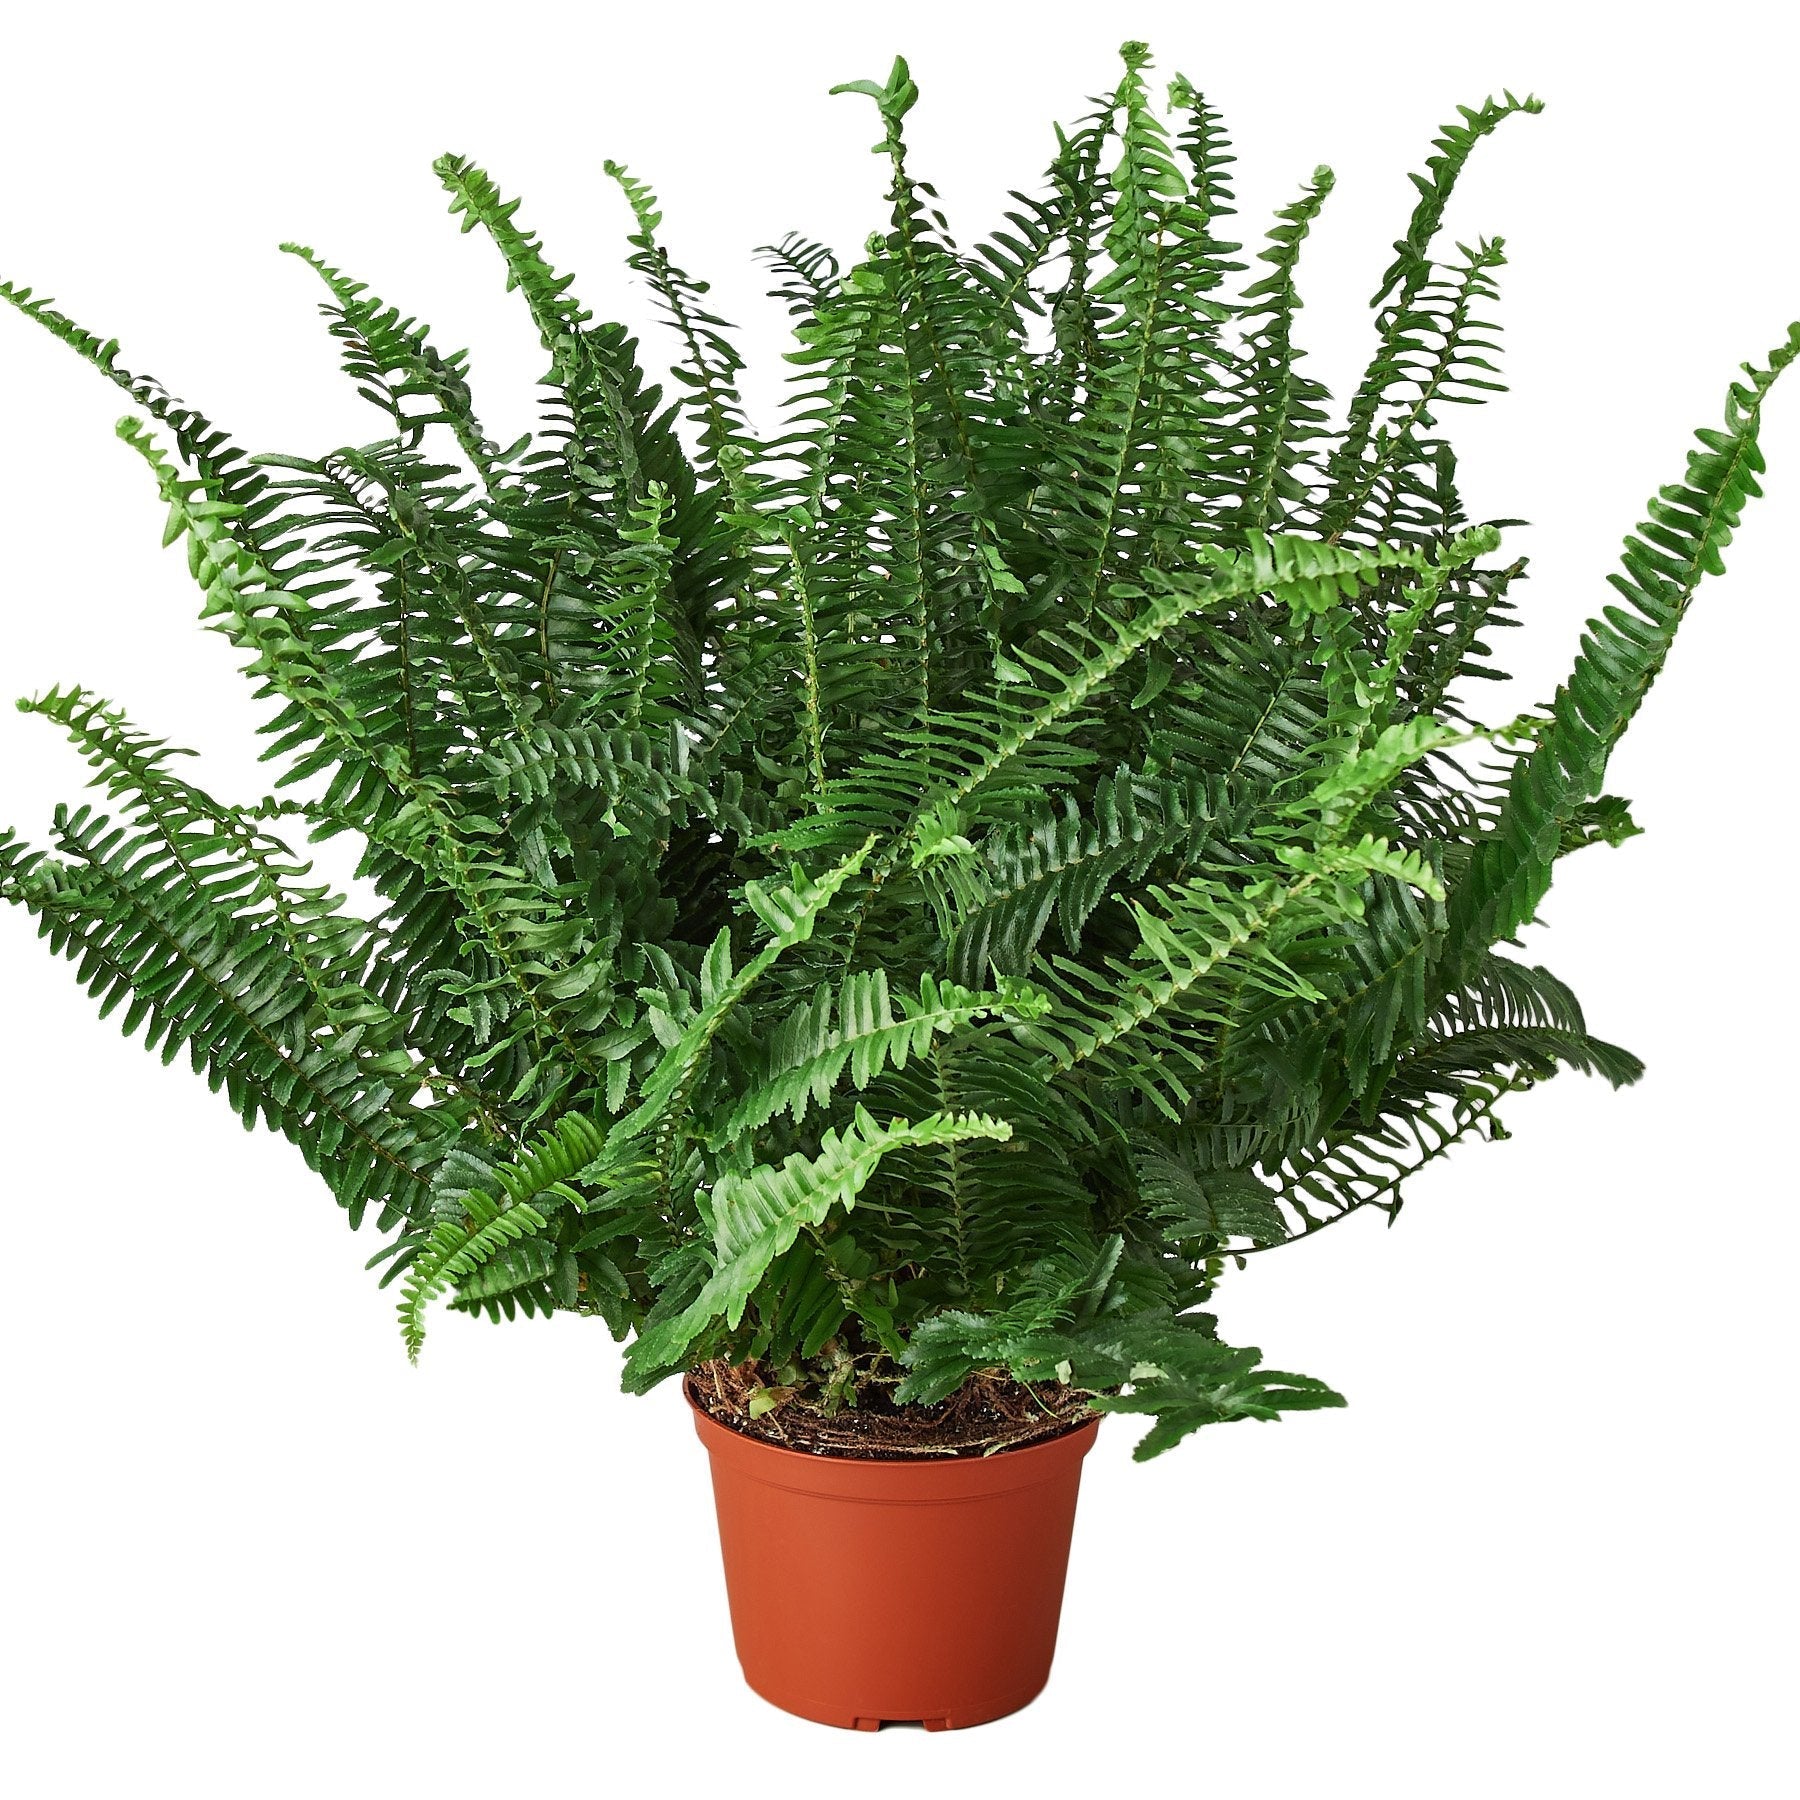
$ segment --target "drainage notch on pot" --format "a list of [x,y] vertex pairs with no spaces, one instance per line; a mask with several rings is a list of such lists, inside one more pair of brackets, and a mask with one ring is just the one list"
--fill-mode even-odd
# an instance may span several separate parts
[[885,1725],[915,1725],[931,1731],[978,1725],[1021,1708],[1043,1690],[1054,1651],[1083,1459],[1097,1436],[1097,1418],[1056,1437],[985,1457],[881,1461],[807,1455],[746,1436],[712,1418],[684,1383],[699,1435],[709,1454],[735,1645],[749,1687],[780,1708],[818,1722],[871,1732]]

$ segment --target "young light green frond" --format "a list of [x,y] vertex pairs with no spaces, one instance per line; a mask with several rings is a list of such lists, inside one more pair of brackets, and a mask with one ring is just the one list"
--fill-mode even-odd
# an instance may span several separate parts
[[1283,1412],[1344,1405],[1342,1397],[1316,1380],[1262,1367],[1260,1350],[1232,1348],[1219,1340],[1210,1316],[1112,1306],[1108,1257],[1116,1267],[1120,1248],[1116,1238],[1100,1260],[1088,1267],[1042,1268],[1012,1304],[989,1315],[946,1310],[919,1327],[908,1348],[908,1377],[898,1391],[900,1398],[928,1403],[947,1396],[978,1370],[1002,1370],[1025,1382],[1060,1381],[1091,1392],[1096,1410],[1156,1415],[1156,1423],[1133,1452],[1138,1461],[1157,1455],[1203,1425],[1244,1418],[1277,1419]]
[[1308,792],[1281,807],[1282,816],[1299,821],[1316,822],[1316,833],[1331,837],[1350,827],[1376,797],[1391,788],[1401,773],[1434,752],[1468,741],[1475,734],[1459,731],[1429,716],[1417,716],[1385,728],[1367,745],[1335,764]]
[[1027,1017],[1042,1006],[1028,990],[1015,988],[1005,993],[977,992],[923,975],[917,997],[902,993],[897,1014],[885,972],[878,969],[849,975],[835,994],[822,984],[813,998],[775,1028],[770,1046],[767,1078],[735,1105],[715,1132],[721,1146],[742,1142],[784,1110],[794,1125],[802,1124],[810,1108],[825,1105],[846,1072],[859,1093],[890,1066],[899,1071],[937,1036],[1002,1010]]
[[984,1117],[935,1115],[916,1122],[897,1121],[882,1125],[860,1107],[850,1127],[826,1131],[817,1157],[796,1154],[777,1167],[761,1166],[744,1175],[728,1174],[716,1185],[712,1198],[716,1242],[714,1271],[687,1310],[638,1337],[627,1356],[627,1378],[639,1385],[675,1364],[696,1336],[718,1317],[735,1327],[761,1275],[805,1228],[820,1226],[835,1207],[851,1208],[885,1155],[899,1149],[977,1138],[1004,1139],[1011,1134],[1007,1122]]
[[487,173],[463,156],[447,153],[434,162],[434,170],[451,199],[450,209],[465,234],[479,227],[486,229],[507,263],[507,289],[521,291],[546,349],[555,354],[574,354],[573,341],[592,317],[571,292],[572,277],[558,275],[544,258],[542,240],[513,221],[520,202],[506,201]]
[[1415,556],[1383,546],[1368,552],[1332,548],[1301,537],[1252,535],[1241,554],[1214,553],[1200,576],[1161,576],[1149,594],[1124,594],[1141,602],[1135,618],[1117,621],[1101,614],[1101,630],[1039,635],[1044,651],[1061,651],[1061,661],[1024,647],[1014,654],[1024,696],[1001,689],[989,706],[986,719],[950,716],[938,721],[932,740],[945,744],[956,773],[926,797],[906,844],[916,854],[936,813],[960,812],[1004,774],[1031,780],[1027,755],[1042,742],[1055,743],[1082,709],[1103,696],[1133,659],[1192,617],[1263,592],[1295,606],[1318,610],[1359,589],[1385,567],[1422,566]]
[[483,1196],[471,1196],[467,1221],[441,1221],[433,1228],[427,1247],[406,1273],[399,1318],[409,1358],[415,1362],[424,1344],[426,1311],[455,1280],[471,1274],[503,1247],[543,1229],[548,1221],[529,1204],[503,1208]]
[[794,886],[768,887],[752,882],[743,889],[744,903],[770,933],[770,941],[742,967],[733,971],[730,930],[722,929],[709,950],[702,970],[700,1007],[642,1084],[638,1105],[615,1126],[618,1139],[641,1135],[657,1125],[681,1100],[718,1032],[754,985],[773,968],[782,954],[805,942],[839,891],[862,866],[872,846],[866,843],[816,881],[799,880]]
[[1288,881],[1258,881],[1239,893],[1215,880],[1194,880],[1131,903],[1131,915],[1139,937],[1129,962],[1109,956],[1098,970],[1058,956],[1033,973],[1055,1002],[1050,1014],[1032,1028],[1048,1049],[1056,1075],[1091,1069],[1107,1084],[1132,1093],[1174,1122],[1194,1100],[1211,1063],[1203,1028],[1225,1023],[1230,996],[1245,987],[1284,998],[1314,1001],[1322,996],[1281,954],[1287,914],[1321,878],[1304,871]]
[[[1369,833],[1357,840],[1316,851],[1297,846],[1280,846],[1276,854],[1288,867],[1323,878],[1352,877],[1358,889],[1362,877],[1378,875],[1406,883],[1432,899],[1442,901],[1446,894],[1438,872],[1419,851],[1400,849]],[[1353,898],[1348,892],[1341,904],[1347,915],[1357,916],[1362,904],[1359,891]]]

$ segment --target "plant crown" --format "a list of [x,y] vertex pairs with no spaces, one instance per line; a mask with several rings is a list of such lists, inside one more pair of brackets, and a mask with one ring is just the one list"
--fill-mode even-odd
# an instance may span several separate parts
[[[0,890],[165,1062],[184,1052],[241,1117],[291,1138],[356,1226],[372,1220],[414,1355],[434,1300],[496,1319],[574,1309],[607,1322],[635,1391],[706,1358],[759,1359],[770,1403],[933,1402],[984,1370],[1089,1389],[1100,1409],[1154,1415],[1142,1456],[1207,1423],[1342,1403],[1328,1387],[1224,1343],[1204,1305],[1227,1268],[1367,1209],[1396,1213],[1405,1179],[1470,1134],[1500,1135],[1500,1103],[1565,1066],[1631,1082],[1639,1062],[1590,1034],[1567,986],[1509,951],[1564,855],[1636,831],[1603,771],[1757,484],[1759,411],[1800,334],[1740,377],[1676,484],[1658,491],[1555,698],[1495,731],[1464,710],[1526,565],[1463,511],[1440,413],[1496,392],[1498,238],[1438,248],[1445,202],[1477,142],[1536,100],[1491,99],[1442,128],[1374,305],[1375,352],[1340,412],[1295,347],[1297,256],[1333,180],[1319,168],[1247,261],[1229,240],[1231,154],[1216,112],[1180,77],[1154,105],[1146,48],[1131,43],[1118,85],[1057,140],[1044,185],[974,249],[959,249],[906,148],[910,73],[848,85],[877,108],[890,214],[853,263],[795,235],[764,251],[797,330],[789,401],[772,436],[751,429],[729,329],[666,247],[652,190],[610,163],[632,217],[629,259],[675,328],[674,400],[649,383],[624,327],[595,320],[488,174],[460,155],[435,165],[462,228],[490,239],[547,355],[541,431],[501,446],[475,416],[467,357],[303,245],[351,380],[385,418],[379,439],[319,456],[252,455],[27,288],[0,291],[132,395],[119,435],[144,460],[217,628],[268,702],[275,793],[248,805],[216,800],[187,775],[184,754],[81,687],[26,700],[85,753],[105,801],[57,811],[46,848],[0,833]],[[358,916],[290,843],[352,834],[373,916]]]

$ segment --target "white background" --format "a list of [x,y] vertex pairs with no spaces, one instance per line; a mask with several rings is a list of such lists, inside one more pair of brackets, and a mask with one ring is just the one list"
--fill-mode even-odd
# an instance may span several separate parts
[[[741,1687],[730,1651],[702,1458],[675,1390],[624,1400],[605,1332],[569,1318],[502,1328],[441,1316],[416,1372],[329,1196],[283,1143],[242,1133],[204,1085],[103,1027],[18,914],[0,920],[5,1193],[0,1779],[18,1796],[585,1793],[1203,1792],[1220,1797],[1791,1794],[1777,1711],[1793,1694],[1793,962],[1790,891],[1795,520],[1800,520],[1800,375],[1768,413],[1769,488],[1613,770],[1650,835],[1568,865],[1534,946],[1580,987],[1594,1027],[1644,1054],[1649,1078],[1622,1096],[1570,1075],[1512,1107],[1510,1144],[1472,1147],[1419,1182],[1398,1228],[1363,1217],[1236,1277],[1221,1303],[1226,1333],[1348,1392],[1348,1411],[1209,1433],[1144,1469],[1117,1421],[1090,1458],[1057,1673],[1039,1705],[966,1735],[853,1737],[788,1719]],[[1746,6],[1302,6],[1058,8],[915,3],[904,8],[781,5],[40,9],[7,25],[0,270],[35,283],[253,446],[313,451],[381,429],[336,373],[311,274],[274,245],[299,237],[471,347],[495,436],[525,425],[541,356],[484,240],[457,237],[428,165],[446,147],[484,160],[601,312],[645,316],[621,263],[625,208],[598,165],[612,154],[658,186],[677,258],[710,275],[772,393],[783,320],[748,252],[792,226],[852,248],[882,219],[873,109],[824,90],[909,54],[924,97],[910,121],[917,159],[969,239],[1050,159],[1049,123],[1113,81],[1116,41],[1140,34],[1224,107],[1239,139],[1243,220],[1254,234],[1321,159],[1340,177],[1302,267],[1314,366],[1341,393],[1367,347],[1368,296],[1413,199],[1404,178],[1451,107],[1511,84],[1550,101],[1481,147],[1450,221],[1454,235],[1505,232],[1509,397],[1458,417],[1472,511],[1533,519],[1527,630],[1502,640],[1537,700],[1565,666],[1623,532],[1718,409],[1728,375],[1800,314],[1791,70]],[[0,316],[0,676],[18,694],[78,678],[201,749],[222,792],[254,795],[253,714],[224,643],[202,632],[140,464],[109,435],[123,398],[31,325]],[[0,717],[0,817],[35,830],[83,772],[43,721]]]

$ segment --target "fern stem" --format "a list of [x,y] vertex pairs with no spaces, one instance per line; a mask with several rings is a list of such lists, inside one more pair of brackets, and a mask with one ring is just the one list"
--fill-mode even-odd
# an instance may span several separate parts
[[[963,1292],[968,1293],[972,1288],[961,1140],[951,1140],[941,1146],[946,1164],[953,1256],[958,1281]],[[939,1110],[946,1114],[953,1114],[957,1108],[948,1077],[943,1046],[935,1041],[930,1049]]]
[[783,523],[782,532],[788,551],[788,565],[801,625],[802,670],[804,689],[804,717],[809,767],[815,796],[822,802],[827,798],[828,788],[824,751],[823,703],[820,679],[816,620],[801,544],[792,523]]

